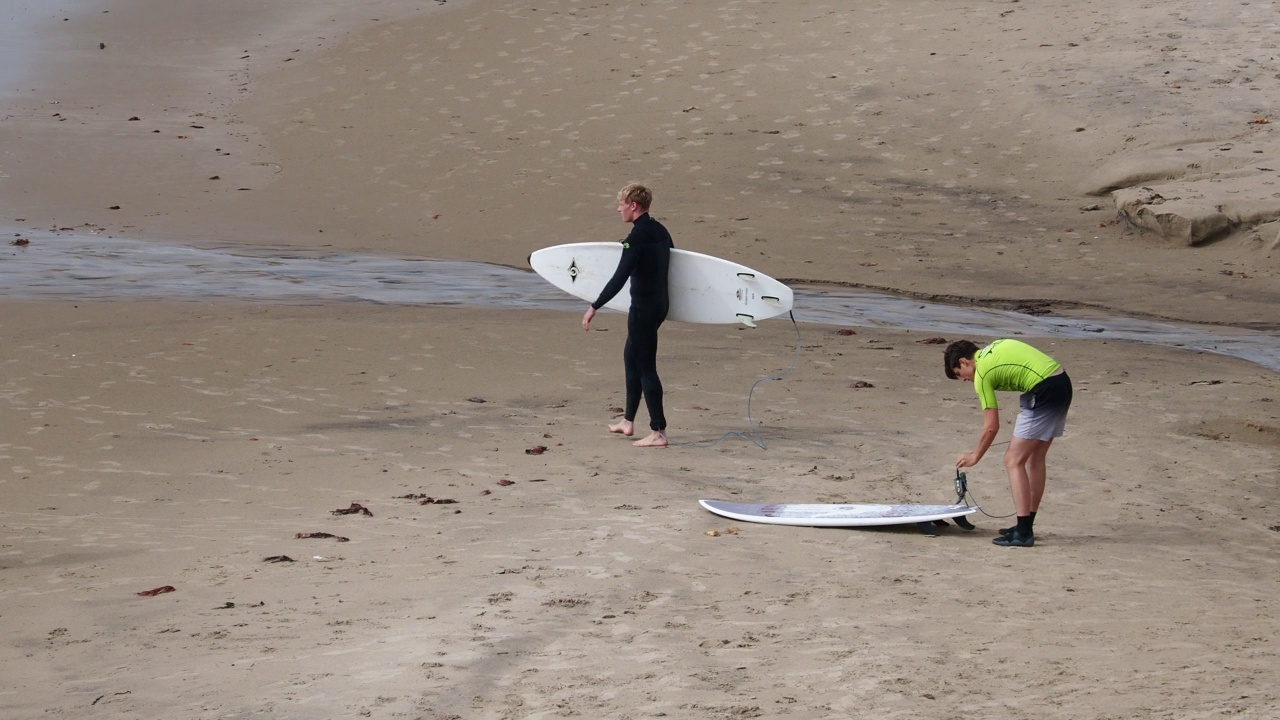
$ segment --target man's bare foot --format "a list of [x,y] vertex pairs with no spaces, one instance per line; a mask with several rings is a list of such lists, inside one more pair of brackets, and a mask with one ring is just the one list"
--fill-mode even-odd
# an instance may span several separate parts
[[666,447],[668,444],[668,440],[663,431],[653,431],[646,437],[633,442],[633,446],[640,447]]
[[628,437],[632,436],[634,432],[634,427],[633,422],[624,420],[609,426],[609,432],[614,433],[621,434]]

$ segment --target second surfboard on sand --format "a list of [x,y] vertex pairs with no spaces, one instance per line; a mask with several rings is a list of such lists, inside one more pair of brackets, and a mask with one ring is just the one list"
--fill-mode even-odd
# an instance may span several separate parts
[[[742,323],[752,328],[757,321],[786,313],[793,307],[793,291],[783,283],[743,265],[712,256],[678,249],[673,249],[669,274],[670,307],[667,319],[684,322],[718,324]],[[621,242],[590,242],[559,245],[537,250],[529,256],[529,264],[537,273],[557,287],[589,302],[594,302],[615,271],[622,253]],[[630,308],[629,283],[605,307],[625,312]]]
[[767,524],[810,527],[866,527],[887,525],[914,524],[933,536],[932,526],[950,520],[965,530],[975,529],[966,516],[978,512],[979,508],[962,504],[942,505],[912,504],[827,504],[801,503],[751,504],[702,499],[698,502],[705,509],[720,516],[742,521]]

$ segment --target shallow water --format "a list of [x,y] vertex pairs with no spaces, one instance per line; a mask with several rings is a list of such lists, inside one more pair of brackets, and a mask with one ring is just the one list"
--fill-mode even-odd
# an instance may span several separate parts
[[[110,300],[121,299],[263,301],[364,301],[400,305],[451,305],[489,308],[581,310],[584,302],[559,291],[531,271],[481,263],[411,259],[374,255],[301,253],[297,251],[252,247],[205,249],[99,236],[22,234],[31,241],[27,246],[6,245],[0,252],[0,297],[12,300]],[[1270,334],[1230,328],[1176,323],[1114,315],[1092,317],[1038,316],[981,307],[948,305],[872,292],[840,288],[796,286],[794,315],[797,321],[861,327],[904,329],[950,335],[1049,337],[1125,340],[1204,351],[1242,358],[1280,372],[1280,339]]]

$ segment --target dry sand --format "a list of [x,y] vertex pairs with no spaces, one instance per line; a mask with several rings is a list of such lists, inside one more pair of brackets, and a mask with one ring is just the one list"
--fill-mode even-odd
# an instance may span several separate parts
[[[700,510],[697,498],[811,502],[949,502],[955,456],[971,447],[981,420],[970,388],[942,377],[939,348],[924,334],[765,322],[757,329],[669,324],[660,354],[674,448],[644,452],[604,430],[620,404],[622,315],[602,315],[585,335],[573,314],[355,305],[200,304],[175,302],[0,303],[0,494],[0,717],[289,718],[794,717],[1191,718],[1276,717],[1280,376],[1242,360],[1123,342],[1036,341],[1067,365],[1078,389],[1067,436],[1054,446],[1035,549],[1007,551],[988,542],[1005,520],[978,516],[979,531],[821,530],[731,523]],[[0,128],[0,212],[32,245],[61,227],[179,242],[364,251],[521,265],[530,249],[557,242],[621,237],[611,194],[628,179],[648,181],[680,246],[741,260],[777,276],[1014,303],[1039,300],[1275,329],[1276,253],[1263,225],[1244,224],[1215,242],[1187,246],[1129,228],[1109,197],[1085,194],[1177,151],[1274,157],[1267,105],[1278,95],[1273,4],[948,2],[472,3],[368,3],[358,13],[337,3],[197,4],[121,0],[68,14],[46,32],[53,60],[7,101]],[[1238,193],[1241,177],[1266,207],[1265,160],[1249,157],[1220,176],[1167,178],[1206,192]],[[976,497],[993,516],[1010,512],[998,447],[968,475]],[[764,447],[727,433],[758,428]],[[334,515],[357,502],[373,514]]]

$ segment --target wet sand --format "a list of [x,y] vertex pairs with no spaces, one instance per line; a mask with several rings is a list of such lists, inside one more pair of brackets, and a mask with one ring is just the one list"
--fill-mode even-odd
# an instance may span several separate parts
[[[824,530],[729,523],[698,508],[698,498],[770,502],[950,502],[955,457],[973,446],[981,420],[971,388],[943,377],[933,333],[770,321],[757,328],[669,324],[660,349],[673,448],[641,451],[606,430],[620,407],[623,316],[603,313],[585,334],[574,312],[390,306],[352,302],[194,302],[3,301],[0,394],[0,628],[0,716],[164,718],[903,717],[955,714],[1057,718],[1270,717],[1280,712],[1275,634],[1280,375],[1240,359],[1121,341],[1066,339],[1040,343],[1068,367],[1077,389],[1067,436],[1055,444],[1035,548],[1009,551],[989,542],[1007,519],[977,515],[978,531]],[[1270,126],[1258,123],[1275,83],[1264,6],[980,3],[623,3],[434,3],[420,16],[407,3],[369,4],[283,23],[254,3],[194,7],[142,0],[68,12],[45,42],[56,57],[8,103],[0,130],[0,214],[36,253],[44,236],[88,232],[204,247],[285,247],[522,265],[528,251],[549,243],[622,237],[610,200],[620,184],[646,180],[679,246],[739,260],[776,276],[981,300],[1079,302],[1135,313],[1274,328],[1275,252],[1247,231],[1190,248],[1128,230],[1087,181],[1115,161],[1202,141],[1267,158]],[[998,445],[968,476],[975,498],[991,516],[1011,512]],[[763,448],[731,432],[758,431]]]

